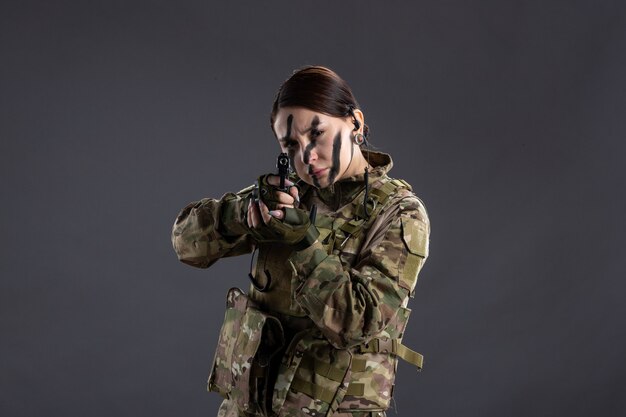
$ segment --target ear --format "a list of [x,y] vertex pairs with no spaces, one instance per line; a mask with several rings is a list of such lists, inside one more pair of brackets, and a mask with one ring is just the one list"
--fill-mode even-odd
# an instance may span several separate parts
[[363,133],[364,123],[364,115],[362,111],[358,109],[353,109],[354,116],[359,123],[359,125],[360,125],[358,130],[355,130],[355,133]]

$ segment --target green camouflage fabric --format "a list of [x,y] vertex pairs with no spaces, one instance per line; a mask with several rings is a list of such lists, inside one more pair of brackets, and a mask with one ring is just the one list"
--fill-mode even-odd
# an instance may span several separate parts
[[199,201],[191,203],[181,210],[175,221],[172,232],[172,243],[179,260],[189,265],[201,268],[207,268],[221,258],[240,255],[251,252],[254,246],[253,239],[248,234],[248,228],[246,224],[246,218],[248,199],[255,187],[250,186],[236,194],[227,193],[219,200],[206,198]]
[[[320,234],[316,242],[304,250],[296,250],[279,242],[256,245],[246,232],[244,203],[250,189],[215,200],[205,199],[184,208],[174,225],[172,237],[174,247],[181,261],[200,267],[207,267],[223,256],[232,256],[258,249],[254,271],[255,280],[269,288],[262,293],[251,286],[248,296],[260,309],[279,319],[285,331],[287,347],[282,355],[272,390],[271,407],[276,416],[305,416],[356,415],[361,412],[384,414],[390,403],[398,359],[389,345],[400,343],[410,314],[407,304],[414,291],[418,275],[428,255],[429,220],[424,206],[407,184],[386,176],[393,163],[388,155],[371,151],[368,156],[374,168],[370,173],[370,202],[367,209],[375,214],[368,220],[363,207],[363,175],[345,179],[324,190],[305,185],[301,189],[301,208],[307,210],[315,203],[318,213],[315,224]],[[237,407],[232,400],[225,400],[219,415],[261,415],[233,409]]]
[[[263,369],[268,367],[273,355],[283,347],[284,341],[282,326],[277,319],[262,312],[255,308],[244,293],[239,288],[233,288],[228,291],[225,318],[221,329],[212,369],[208,382],[208,390],[217,392],[225,398],[232,398],[239,409],[254,413],[262,411],[258,408],[260,402],[256,395],[254,388],[258,382],[256,377],[263,374]],[[255,367],[261,369],[253,375]]]
[[284,219],[281,221],[271,216],[269,223],[263,224],[257,229],[252,228],[248,231],[257,243],[280,243],[293,246],[297,249],[309,247],[317,238],[319,233],[315,227],[311,227],[311,223],[309,219],[309,215],[306,211],[296,208],[284,208]]
[[352,353],[347,350],[337,350],[330,346],[320,332],[314,331],[303,331],[294,337],[290,348],[281,362],[276,382],[274,386],[272,407],[278,417],[321,416],[331,415],[338,408],[348,389],[352,359]]

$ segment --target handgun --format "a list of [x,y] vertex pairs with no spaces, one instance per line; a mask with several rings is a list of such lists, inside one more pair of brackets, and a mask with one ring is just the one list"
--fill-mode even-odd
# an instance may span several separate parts
[[277,164],[278,174],[280,178],[279,188],[281,191],[288,192],[290,187],[286,187],[286,181],[291,173],[290,160],[287,153],[279,153],[277,160]]
[[[277,164],[278,174],[280,178],[279,188],[282,191],[289,193],[289,187],[286,186],[286,180],[291,173],[290,159],[286,153],[279,153],[277,160]],[[310,220],[314,225],[316,217],[317,209],[315,204],[313,204],[310,210]]]

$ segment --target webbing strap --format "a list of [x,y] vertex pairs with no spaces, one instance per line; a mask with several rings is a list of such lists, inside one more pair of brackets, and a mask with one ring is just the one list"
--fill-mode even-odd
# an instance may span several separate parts
[[347,371],[333,366],[329,364],[315,359],[310,356],[305,356],[301,359],[300,366],[304,369],[306,369],[316,374],[327,378],[337,382],[342,382]]
[[[328,404],[332,402],[336,395],[337,391],[320,386],[308,381],[296,377],[292,380],[291,389],[305,394],[312,398],[322,401]],[[345,395],[358,396],[364,396],[364,384],[360,383],[354,383],[349,385]]]
[[348,387],[346,394],[346,395],[355,396],[363,396],[364,394],[364,389],[365,385],[362,383],[351,383]]
[[402,359],[414,365],[418,368],[418,372],[422,370],[424,358],[423,355],[415,351],[400,343],[395,340],[392,341],[395,342],[395,354]]
[[305,394],[312,398],[322,401],[328,404],[332,402],[335,396],[336,392],[327,388],[316,385],[309,381],[294,377],[291,384],[291,389]]
[[364,372],[367,368],[367,361],[364,359],[357,358],[353,358],[351,367],[351,371],[354,372]]
[[364,220],[350,220],[352,221],[346,222],[340,226],[340,229],[350,234],[353,234],[357,231],[361,230]]
[[360,346],[360,353],[389,353],[395,355],[409,363],[415,365],[420,372],[423,366],[424,357],[420,353],[416,352],[404,345],[397,339],[373,339],[366,344]]

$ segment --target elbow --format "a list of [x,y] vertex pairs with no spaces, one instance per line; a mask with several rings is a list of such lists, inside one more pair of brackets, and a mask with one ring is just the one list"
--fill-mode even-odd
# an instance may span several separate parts
[[188,265],[200,268],[207,268],[211,265],[206,255],[207,253],[208,242],[204,241],[190,240],[185,239],[183,234],[176,234],[176,229],[172,233],[172,245],[177,257],[179,261]]
[[335,310],[327,306],[324,313],[325,319],[322,328],[322,332],[333,346],[338,349],[350,349],[367,342],[381,334],[386,326],[386,323],[379,311],[375,306],[369,305],[359,314],[350,314],[354,311],[339,310]]

